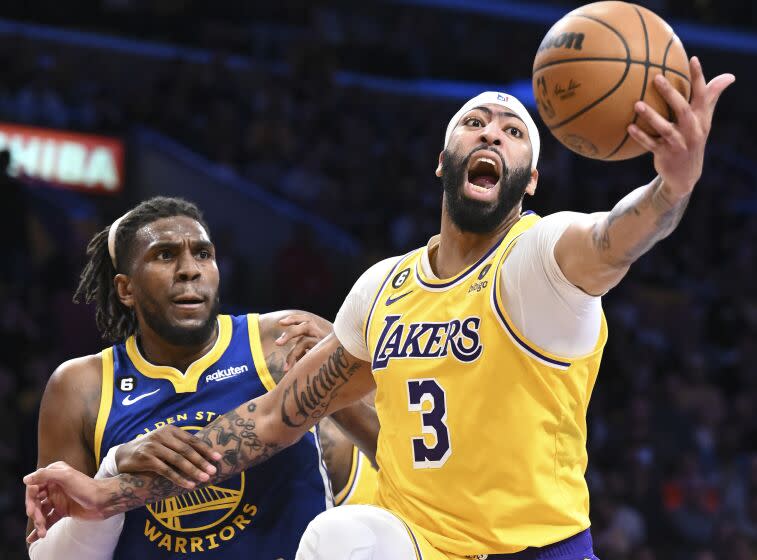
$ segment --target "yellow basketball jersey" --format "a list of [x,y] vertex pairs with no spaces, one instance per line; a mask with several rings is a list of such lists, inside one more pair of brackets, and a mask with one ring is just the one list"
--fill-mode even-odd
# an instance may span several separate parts
[[378,472],[367,457],[356,447],[353,447],[351,470],[348,480],[344,487],[334,498],[334,502],[335,506],[344,505],[374,504],[377,485],[377,480]]
[[507,235],[474,265],[450,280],[429,279],[421,269],[422,248],[400,259],[378,290],[364,328],[377,387],[376,407],[381,424],[377,458],[379,464],[377,502],[411,522],[436,549],[454,554],[471,555],[517,552],[529,546],[544,546],[567,538],[589,527],[589,497],[584,475],[587,464],[585,417],[607,334],[604,318],[595,351],[583,357],[570,359],[551,354],[527,341],[511,322],[500,299],[500,269],[519,236],[538,221],[536,214],[524,214]]

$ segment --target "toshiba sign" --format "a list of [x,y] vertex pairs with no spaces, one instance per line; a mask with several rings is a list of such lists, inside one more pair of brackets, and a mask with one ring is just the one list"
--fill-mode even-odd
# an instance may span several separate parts
[[9,171],[12,175],[25,176],[66,187],[101,194],[116,194],[123,188],[124,158],[123,142],[115,138],[9,124],[0,122],[0,150],[8,150],[11,154],[11,167]]

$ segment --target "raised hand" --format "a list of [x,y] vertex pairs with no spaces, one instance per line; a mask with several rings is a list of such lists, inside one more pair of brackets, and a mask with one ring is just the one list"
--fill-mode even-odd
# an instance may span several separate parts
[[277,345],[282,346],[292,340],[296,341],[287,356],[283,371],[288,371],[303,355],[334,330],[332,324],[324,319],[311,314],[299,314],[295,313],[287,316],[280,320],[279,325],[287,327],[280,337],[275,341]]
[[706,83],[700,62],[696,56],[690,59],[691,97],[690,103],[676,90],[664,76],[658,74],[654,80],[654,85],[674,112],[676,122],[672,123],[642,101],[635,103],[635,109],[639,116],[659,134],[659,138],[654,138],[634,124],[629,125],[628,132],[632,138],[653,153],[655,169],[662,178],[664,195],[672,205],[689,196],[702,173],[705,146],[711,127],[714,111],[719,98],[723,91],[735,81],[735,76],[731,74],[722,74]]
[[190,489],[209,480],[216,472],[216,467],[210,463],[221,460],[221,454],[211,450],[207,443],[175,425],[167,425],[120,446],[116,453],[116,462],[119,473],[153,472],[162,476],[179,486]]

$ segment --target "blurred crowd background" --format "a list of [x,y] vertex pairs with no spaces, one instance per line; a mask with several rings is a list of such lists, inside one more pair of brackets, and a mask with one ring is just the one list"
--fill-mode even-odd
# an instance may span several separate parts
[[[224,310],[238,312],[300,307],[333,318],[352,281],[374,261],[418,247],[438,230],[441,189],[434,172],[446,124],[463,99],[450,95],[398,92],[384,85],[423,79],[477,82],[501,86],[529,79],[534,53],[548,26],[497,13],[511,2],[473,2],[493,9],[476,11],[410,2],[310,2],[246,3],[201,8],[185,0],[76,0],[65,14],[52,1],[0,7],[0,121],[117,136],[127,143],[126,187],[115,197],[64,190],[18,174],[7,151],[0,153],[0,236],[5,246],[0,278],[0,426],[0,558],[25,559],[22,474],[34,469],[39,398],[52,371],[65,359],[99,350],[103,344],[94,326],[92,308],[71,303],[89,238],[140,199],[141,188],[128,153],[136,131],[148,130],[181,146],[209,168],[251,188],[262,202],[290,208],[287,229],[239,230],[223,220],[209,223],[218,249]],[[753,105],[757,51],[685,46],[702,59],[706,75],[734,71],[738,82],[725,95],[715,117],[704,174],[679,229],[633,267],[627,279],[603,298],[611,335],[589,412],[589,478],[596,552],[604,560],[754,560],[757,556],[757,379],[749,357],[757,354],[757,141],[757,111]],[[653,179],[650,157],[609,165],[581,159],[560,147],[544,128],[538,193],[524,204],[539,213],[606,210],[631,189]],[[752,0],[656,0],[643,3],[670,20],[707,24],[757,37],[757,8]],[[122,48],[93,46],[92,42],[11,26],[22,21],[38,30],[76,30],[130,41]],[[326,223],[356,247],[348,253],[336,252],[314,223]],[[175,55],[153,56],[134,45],[177,45]],[[276,241],[275,253],[262,264],[248,255]],[[564,11],[581,3],[552,0],[548,7]],[[171,185],[172,192],[192,193],[190,183]]]

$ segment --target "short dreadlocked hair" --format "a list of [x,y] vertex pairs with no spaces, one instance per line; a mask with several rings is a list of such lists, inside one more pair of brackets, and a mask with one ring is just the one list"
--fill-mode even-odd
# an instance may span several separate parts
[[123,305],[119,299],[113,281],[116,274],[130,271],[133,257],[133,244],[137,231],[146,225],[163,218],[178,216],[186,216],[200,223],[210,235],[209,229],[197,205],[180,198],[158,197],[144,201],[130,211],[118,224],[115,237],[115,255],[116,269],[110,256],[108,246],[109,226],[95,235],[88,244],[86,252],[89,259],[81,274],[79,283],[72,301],[89,303],[95,300],[96,308],[96,324],[104,339],[114,342],[125,339],[137,332],[137,320],[134,310]]

